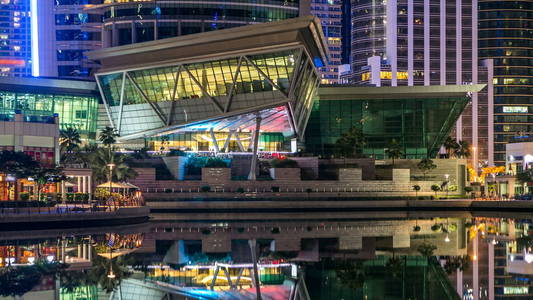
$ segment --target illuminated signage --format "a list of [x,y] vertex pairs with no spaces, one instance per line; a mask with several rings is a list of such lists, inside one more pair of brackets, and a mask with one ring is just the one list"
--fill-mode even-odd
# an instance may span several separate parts
[[528,107],[526,106],[504,106],[503,108],[503,112],[506,113],[528,113]]

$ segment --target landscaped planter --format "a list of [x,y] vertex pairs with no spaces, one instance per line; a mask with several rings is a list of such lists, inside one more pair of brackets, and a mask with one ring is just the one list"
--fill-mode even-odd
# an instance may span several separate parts
[[222,184],[229,183],[231,180],[231,169],[229,168],[202,168],[202,182],[216,184]]
[[271,168],[269,169],[271,178],[275,180],[281,180],[300,181],[301,179],[301,169],[299,168]]

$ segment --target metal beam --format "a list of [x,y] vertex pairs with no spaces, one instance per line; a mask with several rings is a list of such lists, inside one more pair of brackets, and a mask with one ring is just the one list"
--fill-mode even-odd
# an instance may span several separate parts
[[171,102],[171,107],[168,114],[167,121],[166,125],[169,127],[172,121],[172,116],[174,112],[175,106],[176,97],[177,89],[180,77],[181,64],[180,66],[179,64],[177,71],[176,70],[175,82],[172,95]]
[[213,127],[211,127],[210,130],[210,135],[214,146],[215,152],[216,153],[220,152],[220,151],[217,140],[216,141],[216,136],[215,136]]
[[165,118],[161,111],[158,109],[160,108],[150,101],[144,92],[137,83],[131,76],[129,73],[125,73],[127,77],[144,99],[151,107],[152,109],[160,119],[164,125],[165,124],[167,123]]
[[106,99],[105,94],[101,85],[99,77],[101,76],[96,75],[96,82],[103,100],[105,109],[108,116],[109,121],[112,128],[116,128],[115,127],[110,110],[110,107],[108,102]]
[[228,112],[231,106],[231,104],[233,97],[233,93],[235,89],[237,82],[237,78],[240,72],[241,64],[242,66],[242,61],[243,57],[241,56],[240,55],[238,62],[238,63],[235,74],[234,75],[232,78],[233,82],[233,84],[228,95],[228,99],[225,106],[224,111],[224,112]]
[[117,132],[120,136],[121,129],[122,119],[124,100],[125,89],[126,73],[128,72],[124,72],[122,75],[122,80],[120,98],[119,111],[118,124],[118,128]]
[[288,94],[284,92],[281,88],[270,79],[268,75],[263,72],[257,65],[246,56],[244,56],[244,57],[248,63],[250,63],[266,80],[274,87],[279,91],[288,99]]
[[183,67],[183,68],[188,74],[195,83],[201,89],[204,94],[204,96],[209,98],[221,113],[223,113],[225,112],[221,105],[220,105],[216,99],[209,95],[209,94],[205,89],[198,81],[188,69],[184,64]]

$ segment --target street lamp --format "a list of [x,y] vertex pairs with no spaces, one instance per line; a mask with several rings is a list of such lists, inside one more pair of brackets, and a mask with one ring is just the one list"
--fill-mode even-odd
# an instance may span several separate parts
[[109,169],[109,192],[110,196],[113,200],[113,203],[115,207],[115,211],[116,209],[116,204],[114,198],[112,198],[112,177],[113,169],[115,166],[115,164],[114,163],[110,163],[106,165]]
[[446,184],[446,198],[448,198],[449,194],[449,177],[450,175],[448,174],[443,175],[445,176]]

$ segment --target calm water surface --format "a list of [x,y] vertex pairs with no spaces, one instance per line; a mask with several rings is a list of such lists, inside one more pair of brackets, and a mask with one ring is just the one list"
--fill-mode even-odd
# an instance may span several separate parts
[[473,215],[466,213],[413,215],[380,213],[355,215],[335,214],[306,216],[295,214],[272,216],[271,221],[256,221],[252,216],[211,216],[175,218],[167,221],[163,218],[147,224],[109,228],[12,232],[0,232],[0,299],[12,299],[17,295],[29,299],[256,299],[258,291],[263,299],[363,299],[367,300],[396,299],[533,299],[533,232],[532,219],[507,216]]

